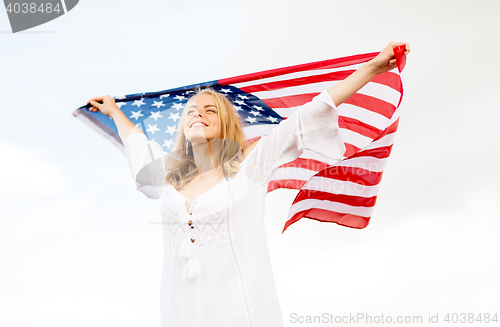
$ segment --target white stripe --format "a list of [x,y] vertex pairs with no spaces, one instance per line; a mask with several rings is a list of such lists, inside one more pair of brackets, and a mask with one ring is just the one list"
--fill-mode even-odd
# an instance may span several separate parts
[[252,94],[263,100],[267,99],[298,95],[312,93],[320,93],[324,90],[328,89],[333,86],[339,83],[339,81],[324,81],[326,82],[313,83],[296,86],[289,87],[270,91],[266,91],[252,92]]
[[351,144],[361,149],[362,149],[367,146],[367,145],[373,141],[374,140],[370,138],[353,131],[344,128],[340,128],[341,133],[344,143]]
[[365,150],[373,149],[381,147],[389,146],[393,144],[394,142],[395,134],[397,133],[392,133],[387,135],[376,141],[373,142],[364,149]]
[[301,191],[308,190],[320,191],[335,194],[341,194],[353,196],[370,197],[377,196],[380,184],[374,185],[375,186],[367,185],[363,185],[356,183],[345,181],[335,180],[330,178],[319,176],[314,176],[302,187]]
[[389,103],[395,107],[398,105],[401,95],[401,93],[386,85],[377,83],[370,82],[360,89],[356,93],[362,94],[374,97]]
[[303,106],[295,106],[297,107],[285,108],[273,108],[274,111],[283,118],[287,118],[290,116],[302,107]]
[[382,115],[377,113],[351,104],[344,103],[339,105],[337,109],[338,109],[339,116],[347,117],[351,118],[356,119],[362,122],[377,128],[383,130],[389,126],[389,119]]
[[347,66],[331,69],[309,70],[280,75],[272,77],[260,79],[256,79],[251,81],[232,84],[230,84],[234,86],[240,88],[257,85],[260,85],[266,83],[272,82],[289,80],[302,77],[315,76],[334,72],[350,70],[355,70],[362,66],[365,63],[360,63],[362,64],[358,64]]
[[373,207],[356,207],[337,202],[328,201],[324,200],[310,199],[306,199],[295,204],[291,207],[287,221],[289,219],[298,212],[312,208],[316,208],[335,212],[351,214],[360,216],[365,217],[371,217],[373,211]]
[[368,170],[374,172],[382,172],[387,162],[387,158],[380,159],[373,157],[358,157],[354,158],[350,158],[340,162],[336,165],[339,167],[349,167],[360,168]]

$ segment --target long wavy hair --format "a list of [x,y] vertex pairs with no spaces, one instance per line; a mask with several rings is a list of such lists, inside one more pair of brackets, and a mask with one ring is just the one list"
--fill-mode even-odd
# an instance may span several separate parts
[[[231,178],[235,176],[239,170],[239,164],[242,160],[242,151],[245,139],[241,123],[231,101],[223,94],[217,92],[210,88],[200,89],[198,88],[193,96],[188,99],[188,102],[195,97],[202,94],[207,94],[211,95],[218,109],[219,129],[218,135],[214,139],[210,140],[210,146],[221,147],[220,156],[218,159],[222,169],[222,174],[227,178]],[[184,132],[184,125],[187,115],[186,107],[183,112],[177,128],[178,132],[173,152],[176,156],[176,160],[171,159],[166,161],[166,169],[171,171],[166,176],[167,182],[171,184],[178,190],[182,188],[199,174],[199,169],[195,164],[192,145],[186,138]]]

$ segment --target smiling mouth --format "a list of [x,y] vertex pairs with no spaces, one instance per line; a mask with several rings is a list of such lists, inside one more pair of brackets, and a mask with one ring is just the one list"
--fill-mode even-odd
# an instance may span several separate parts
[[207,127],[207,125],[205,123],[201,122],[195,122],[191,124],[190,127],[190,128],[197,127]]

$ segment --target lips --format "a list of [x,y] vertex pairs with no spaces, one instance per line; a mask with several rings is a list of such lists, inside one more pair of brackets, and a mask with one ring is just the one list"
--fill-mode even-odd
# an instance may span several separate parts
[[202,126],[203,127],[208,126],[208,124],[204,122],[199,120],[197,120],[193,121],[190,125],[190,128],[198,126]]

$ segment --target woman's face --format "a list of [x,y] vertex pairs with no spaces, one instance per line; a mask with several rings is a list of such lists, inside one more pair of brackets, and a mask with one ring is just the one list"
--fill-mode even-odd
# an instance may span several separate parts
[[193,144],[206,142],[207,139],[213,139],[218,135],[219,127],[219,108],[217,108],[213,97],[209,94],[201,94],[196,96],[187,103],[185,108],[186,114],[186,118],[184,124],[184,134],[187,140],[193,143]]

